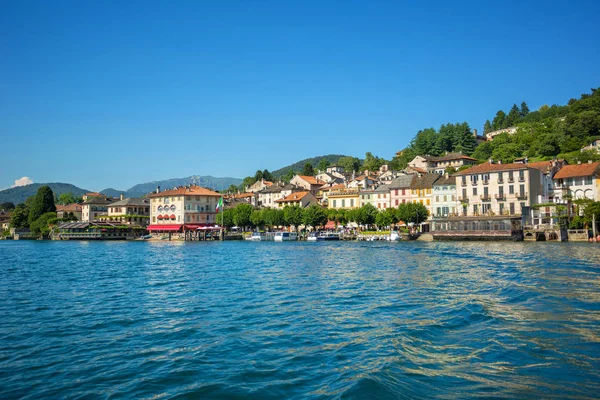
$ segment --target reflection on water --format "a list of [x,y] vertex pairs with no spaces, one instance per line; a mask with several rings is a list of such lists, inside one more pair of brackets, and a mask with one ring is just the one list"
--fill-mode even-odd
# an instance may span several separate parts
[[586,244],[478,243],[263,243],[99,242],[47,243],[0,243],[0,310],[4,319],[0,327],[0,397],[76,397],[80,396],[149,397],[316,397],[490,397],[595,398],[600,391],[600,246]]

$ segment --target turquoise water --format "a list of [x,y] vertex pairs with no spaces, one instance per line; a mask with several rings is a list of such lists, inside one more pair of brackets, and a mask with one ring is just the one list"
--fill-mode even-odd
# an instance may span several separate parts
[[596,398],[600,393],[600,245],[547,243],[281,243],[217,242],[196,243],[94,242],[0,242],[0,398],[383,398]]

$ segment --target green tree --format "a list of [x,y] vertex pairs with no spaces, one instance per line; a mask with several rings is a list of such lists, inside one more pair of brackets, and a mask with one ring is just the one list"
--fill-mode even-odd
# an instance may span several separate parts
[[303,168],[302,175],[307,176],[312,176],[315,174],[313,166],[309,163],[307,162],[304,166]]
[[318,164],[318,168],[319,170],[324,172],[330,164],[328,160],[326,159],[321,159]]
[[289,226],[293,226],[297,229],[298,226],[302,224],[303,220],[303,209],[298,206],[286,206],[283,210],[284,217],[285,223]]
[[380,228],[387,227],[397,222],[396,218],[396,209],[392,208],[387,208],[381,212],[377,213],[375,222],[379,229]]
[[492,122],[492,130],[494,131],[502,129],[506,127],[505,125],[506,121],[506,115],[503,110],[499,110],[494,118]]
[[16,206],[11,215],[10,222],[10,227],[19,229],[22,228],[28,228],[29,226],[28,219],[29,211],[28,207],[24,204],[20,204]]
[[385,161],[382,159],[373,155],[371,152],[366,152],[364,161],[363,161],[361,170],[376,171],[383,165]]
[[226,192],[229,193],[236,193],[238,191],[238,187],[236,185],[232,184],[227,188]]
[[358,224],[363,225],[369,226],[375,223],[378,212],[377,208],[375,208],[372,204],[368,203],[358,209],[355,216],[355,220]]
[[248,204],[240,204],[234,208],[233,217],[233,221],[236,226],[240,227],[245,230],[247,227],[251,226],[251,221],[250,219],[253,209],[252,205]]
[[279,209],[269,208],[265,208],[267,209],[263,209],[263,219],[266,226],[271,227],[276,227],[281,226],[285,224],[285,220],[283,210]]
[[296,174],[296,172],[292,170],[290,170],[281,178],[287,183],[289,183],[293,178]]
[[76,200],[72,193],[68,193],[59,194],[61,195],[58,197],[58,203],[63,205],[67,205],[72,204],[76,202]]
[[252,226],[259,228],[260,228],[264,227],[265,223],[263,216],[263,211],[266,211],[264,210],[253,210],[250,215],[250,219]]
[[438,154],[434,154],[435,146],[437,139],[437,131],[433,128],[430,128],[419,131],[411,142],[410,146],[415,153],[419,155],[440,155]]
[[30,225],[44,214],[50,212],[56,212],[56,207],[54,201],[54,194],[49,186],[41,186],[38,190],[31,204],[28,217],[28,221]]
[[30,229],[33,234],[42,236],[43,237],[47,237],[51,230],[50,225],[56,224],[57,220],[56,216],[56,212],[47,212],[42,215],[30,224]]
[[346,172],[350,172],[357,171],[360,169],[361,163],[359,159],[355,157],[345,156],[343,157],[342,157],[338,160],[337,165],[343,167],[345,171]]
[[259,170],[257,170],[254,177],[255,182],[260,181],[262,178],[263,180],[263,171]]
[[235,209],[225,209],[222,213],[218,213],[216,216],[216,223],[220,225],[222,225],[229,229],[235,225],[233,218]]
[[271,173],[266,169],[262,171],[262,178],[267,181],[272,181],[273,179],[273,177]]
[[530,111],[525,101],[524,100],[521,104],[520,111],[520,117],[523,118],[529,114],[530,112]]
[[327,216],[325,212],[321,206],[314,204],[305,209],[304,208],[303,219],[303,224],[314,228],[318,226],[324,225],[327,221]]
[[513,105],[506,119],[506,127],[513,126],[517,123],[521,116],[521,112],[519,108],[516,104],[513,104]]
[[429,211],[423,204],[419,203],[404,203],[399,205],[396,212],[396,216],[399,221],[402,221],[408,224],[409,223],[417,224],[426,221],[429,215]]
[[596,224],[596,231],[598,235],[600,233],[600,229],[598,229],[600,226],[600,201],[594,201],[596,202],[591,202],[585,206],[584,213],[584,222],[592,229],[592,222],[595,218]]
[[15,209],[15,207],[14,203],[10,202],[5,202],[0,205],[0,210],[7,211]]
[[486,134],[492,131],[492,127],[490,121],[488,120],[487,119],[484,125],[484,134]]

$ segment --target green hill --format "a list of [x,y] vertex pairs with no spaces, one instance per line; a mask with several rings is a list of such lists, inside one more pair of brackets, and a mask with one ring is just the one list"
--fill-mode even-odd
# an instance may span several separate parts
[[67,183],[35,183],[29,185],[12,188],[0,191],[0,203],[11,202],[16,205],[24,202],[28,198],[36,194],[38,189],[42,186],[49,186],[57,197],[64,193],[70,193],[76,197],[81,196],[90,191]]
[[316,169],[319,163],[324,159],[328,161],[331,166],[338,162],[339,159],[347,156],[336,154],[330,154],[328,155],[318,156],[302,160],[290,165],[284,167],[270,173],[276,178],[280,178],[287,174],[289,171],[293,171],[297,173],[301,171],[304,167],[306,163],[309,163]]

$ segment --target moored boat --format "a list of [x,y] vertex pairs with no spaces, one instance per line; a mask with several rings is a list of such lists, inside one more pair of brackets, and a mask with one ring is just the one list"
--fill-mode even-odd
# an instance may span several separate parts
[[274,241],[278,242],[289,241],[294,241],[298,240],[298,236],[296,232],[276,232],[274,236]]

